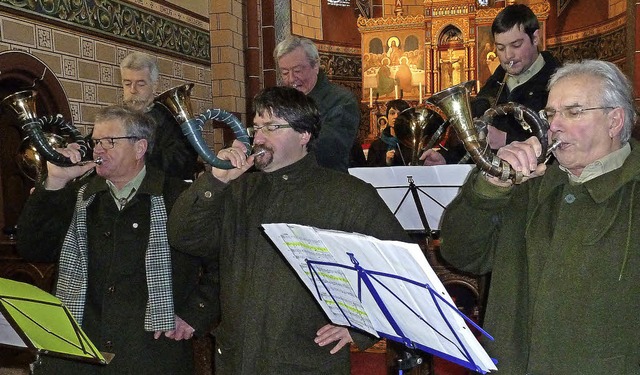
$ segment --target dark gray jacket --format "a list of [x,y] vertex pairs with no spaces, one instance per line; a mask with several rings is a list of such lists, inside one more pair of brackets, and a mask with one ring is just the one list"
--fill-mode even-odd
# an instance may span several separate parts
[[[363,233],[383,239],[408,240],[402,227],[372,186],[354,177],[318,166],[313,155],[309,154],[296,163],[271,173],[247,173],[226,186],[208,174],[203,175],[179,198],[169,219],[169,238],[172,245],[188,254],[209,259],[206,263],[219,262],[217,274],[220,283],[219,300],[221,311],[221,322],[214,332],[216,339],[216,375],[237,374],[324,374],[328,375],[349,374],[349,349],[344,348],[332,356],[329,351],[334,345],[319,347],[314,341],[317,330],[329,322],[321,308],[278,250],[273,246],[259,226],[264,223],[294,223],[322,228]],[[370,337],[352,331],[352,336],[361,348],[366,348],[375,341]]]

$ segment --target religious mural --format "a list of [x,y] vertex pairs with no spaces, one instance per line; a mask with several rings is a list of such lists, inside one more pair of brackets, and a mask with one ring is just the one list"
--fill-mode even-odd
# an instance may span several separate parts
[[363,97],[368,97],[370,102],[379,100],[384,101],[399,98],[421,98],[425,80],[424,51],[421,41],[422,39],[420,31],[399,31],[394,33],[384,32],[367,34],[364,44],[362,61],[363,77]]

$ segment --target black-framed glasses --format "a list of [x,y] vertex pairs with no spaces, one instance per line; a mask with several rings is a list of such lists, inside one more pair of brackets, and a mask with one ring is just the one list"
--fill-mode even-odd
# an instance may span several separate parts
[[291,125],[287,123],[282,123],[280,124],[269,124],[260,126],[258,125],[254,125],[253,128],[253,133],[255,134],[258,130],[262,130],[264,134],[268,134],[273,132],[281,128],[291,128]]
[[97,145],[99,145],[104,149],[113,149],[115,146],[115,140],[124,139],[135,139],[136,141],[140,139],[139,137],[133,136],[123,136],[119,137],[108,137],[97,139],[91,139],[90,138],[88,142],[91,148],[95,149]]
[[613,109],[616,107],[606,106],[602,106],[586,108],[577,106],[573,107],[567,107],[563,109],[559,110],[547,109],[543,109],[539,111],[539,116],[544,119],[550,123],[553,119],[558,113],[565,119],[570,120],[579,120],[584,112],[588,111],[597,110],[606,110]]

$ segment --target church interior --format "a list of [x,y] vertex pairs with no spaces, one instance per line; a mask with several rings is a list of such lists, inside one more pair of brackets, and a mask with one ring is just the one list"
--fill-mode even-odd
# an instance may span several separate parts
[[[280,84],[273,51],[277,43],[291,34],[311,39],[319,48],[321,67],[331,82],[345,86],[359,99],[361,120],[356,139],[364,150],[380,135],[388,100],[402,99],[418,107],[435,93],[461,83],[473,80],[476,93],[499,64],[491,34],[491,23],[501,9],[514,2],[531,7],[541,23],[542,48],[562,62],[593,58],[613,62],[632,79],[637,105],[640,99],[640,2],[629,0],[313,0],[119,0],[81,1],[0,1],[0,99],[24,89],[36,89],[38,115],[62,115],[86,135],[91,131],[94,115],[102,107],[123,102],[119,63],[131,51],[142,51],[157,57],[160,74],[159,92],[192,82],[191,103],[197,114],[216,107],[234,114],[249,127],[252,120],[252,99],[261,89]],[[14,113],[0,111],[0,260],[0,277],[27,282],[50,292],[56,270],[54,264],[25,262],[15,253],[15,223],[34,183],[16,157],[22,141]],[[424,254],[450,293],[458,295],[464,313],[477,319],[482,297],[482,280],[452,270],[437,259],[438,238],[423,239]],[[363,353],[352,347],[352,375],[392,374],[397,355],[383,340]],[[428,355],[423,361],[405,374],[471,374],[466,370]],[[197,374],[213,374],[212,338],[195,339]],[[210,148],[218,151],[234,137],[224,124],[215,123],[202,131]],[[25,359],[18,355],[3,355],[0,347],[0,375],[29,373],[17,363]]]

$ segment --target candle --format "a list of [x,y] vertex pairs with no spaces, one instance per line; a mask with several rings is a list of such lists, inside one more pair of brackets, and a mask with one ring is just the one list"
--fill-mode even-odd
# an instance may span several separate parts
[[419,103],[423,102],[422,101],[422,85],[420,81],[419,83]]
[[396,84],[394,89],[395,91],[395,99],[398,99],[398,87]]
[[370,88],[369,93],[369,107],[373,107],[372,89],[373,88]]

